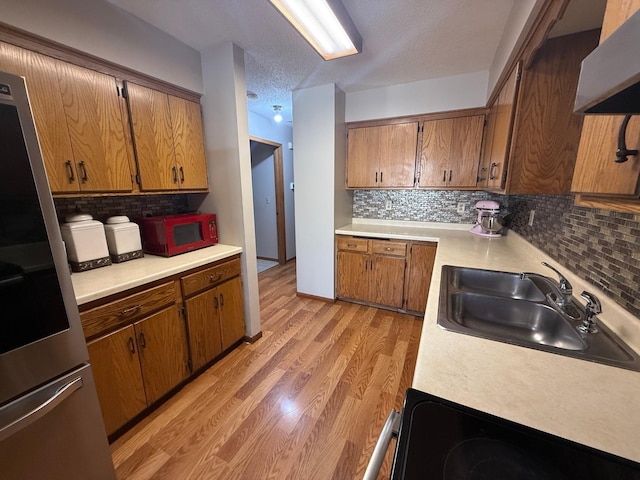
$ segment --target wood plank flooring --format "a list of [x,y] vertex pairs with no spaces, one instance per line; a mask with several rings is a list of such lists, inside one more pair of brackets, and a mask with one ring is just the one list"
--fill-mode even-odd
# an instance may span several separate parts
[[[296,296],[295,262],[260,273],[259,284],[263,337],[252,345],[243,344],[188,384],[174,396],[111,445],[112,455],[119,480],[170,479],[250,479],[353,479],[362,477],[378,436],[391,409],[401,409],[405,392],[412,380],[422,323],[422,318],[339,301],[334,304]],[[389,452],[379,478],[389,478],[392,456]]]

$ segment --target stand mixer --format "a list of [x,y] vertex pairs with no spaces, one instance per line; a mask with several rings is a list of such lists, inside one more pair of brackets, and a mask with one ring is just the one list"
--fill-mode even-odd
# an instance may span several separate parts
[[497,233],[503,228],[499,218],[500,206],[498,202],[490,200],[483,200],[476,203],[475,207],[478,213],[477,219],[475,225],[470,230],[471,233],[481,236],[493,238],[501,237],[501,233]]

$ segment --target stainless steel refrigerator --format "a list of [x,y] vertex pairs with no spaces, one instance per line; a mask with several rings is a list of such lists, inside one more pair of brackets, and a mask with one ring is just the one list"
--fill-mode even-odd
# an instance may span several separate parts
[[114,480],[115,474],[96,392],[64,248],[23,78],[0,72],[0,479],[5,480],[61,479],[70,480]]

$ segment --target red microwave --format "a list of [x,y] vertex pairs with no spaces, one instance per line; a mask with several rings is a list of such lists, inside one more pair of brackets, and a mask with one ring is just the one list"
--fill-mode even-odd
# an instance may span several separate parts
[[153,254],[167,257],[214,245],[218,242],[216,214],[205,214],[196,212],[163,216],[147,217],[140,219],[138,223],[140,227],[144,251]]

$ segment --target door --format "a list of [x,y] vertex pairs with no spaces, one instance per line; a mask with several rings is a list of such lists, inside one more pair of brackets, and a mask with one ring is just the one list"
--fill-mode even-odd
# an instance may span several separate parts
[[182,381],[189,375],[187,343],[185,327],[176,304],[134,324],[147,401],[149,406]]
[[424,312],[426,306],[435,257],[437,244],[415,243],[411,247],[408,271],[407,290],[407,301],[406,310],[418,312]]
[[169,109],[171,117],[172,135],[179,180],[180,189],[195,189],[208,190],[208,183],[202,120],[200,104],[177,97],[168,95]]
[[220,326],[219,302],[216,288],[213,288],[185,301],[187,316],[192,363],[194,371],[199,369],[222,352],[222,347]]
[[340,251],[337,254],[337,296],[340,297],[363,301],[369,301],[369,283],[368,274],[369,256],[363,253]]
[[388,306],[396,308],[402,308],[404,288],[404,273],[406,261],[404,257],[396,257],[377,255],[371,255],[369,280],[370,284],[370,301],[374,303]]
[[348,130],[347,145],[347,187],[351,188],[366,187],[378,187],[378,172],[379,160],[382,153],[383,145],[383,127],[363,127],[361,128],[352,128]]
[[477,180],[477,173],[481,150],[482,138],[484,127],[484,115],[477,115],[475,116],[455,118],[453,122],[451,147],[448,183],[448,187],[475,187]]
[[245,333],[245,328],[241,278],[237,277],[222,284],[217,286],[220,310],[220,324],[223,350],[228,348],[237,341],[244,337]]
[[425,121],[423,125],[422,140],[422,145],[420,159],[420,170],[419,187],[447,187],[449,171],[449,159],[451,155],[451,143],[453,132],[453,119],[444,119],[442,120]]
[[418,122],[412,122],[408,123],[392,125],[381,127],[382,131],[381,149],[379,153],[380,187],[403,187],[410,188],[414,186],[417,146]]
[[95,378],[96,387],[107,434],[111,434],[140,412],[147,406],[139,358],[137,351],[134,328],[130,325],[115,332],[88,343],[89,355]]

